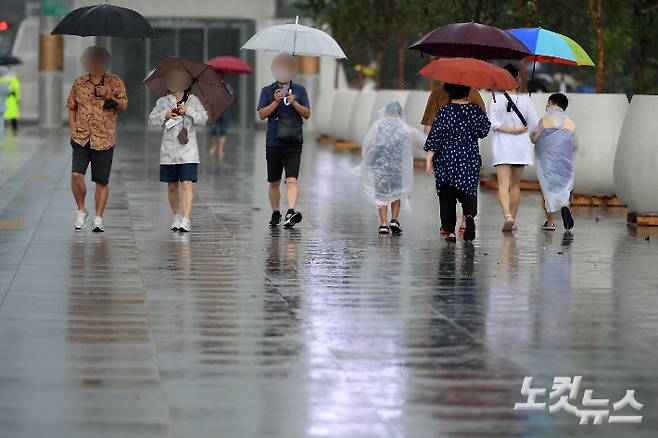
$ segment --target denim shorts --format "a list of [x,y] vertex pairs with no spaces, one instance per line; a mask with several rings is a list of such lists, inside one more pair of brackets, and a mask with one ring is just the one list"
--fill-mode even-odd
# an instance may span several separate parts
[[224,112],[210,127],[210,132],[211,136],[215,136],[219,134],[220,136],[224,136],[227,134],[228,126],[228,115]]
[[170,165],[160,164],[160,181],[167,183],[187,181],[197,182],[198,176],[198,163],[186,163],[182,164],[172,164]]

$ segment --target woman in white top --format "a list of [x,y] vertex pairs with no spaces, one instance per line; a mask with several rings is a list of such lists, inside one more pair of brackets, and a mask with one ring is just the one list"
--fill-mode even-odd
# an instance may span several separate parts
[[[162,126],[164,131],[160,151],[160,181],[168,184],[168,197],[171,209],[174,216],[171,226],[172,231],[190,232],[191,226],[190,219],[193,197],[192,184],[197,181],[199,153],[195,129],[195,125],[205,125],[208,119],[208,115],[200,100],[189,92],[191,78],[185,70],[176,69],[171,71],[167,74],[166,81],[167,87],[170,93],[158,99],[149,117],[149,125],[154,126]],[[183,212],[182,219],[179,213],[180,204],[179,189],[179,182],[182,186],[183,196]]]
[[[525,94],[519,94],[517,90],[508,90],[506,93],[509,99],[502,93],[496,93],[496,99],[489,107],[488,115],[491,123],[492,137],[492,160],[497,172],[499,200],[501,205],[504,217],[503,231],[511,231],[516,228],[514,223],[520,202],[520,184],[525,165],[532,165],[533,159],[532,145],[528,132],[534,132],[538,124],[538,117],[529,96]],[[514,78],[518,78],[518,69],[509,63],[504,68],[510,72]]]

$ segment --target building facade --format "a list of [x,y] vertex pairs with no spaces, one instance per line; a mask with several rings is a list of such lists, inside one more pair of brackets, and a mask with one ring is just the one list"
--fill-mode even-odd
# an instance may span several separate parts
[[[293,2],[280,0],[113,0],[112,5],[129,7],[136,10],[146,17],[159,35],[159,39],[85,38],[70,36],[65,37],[64,97],[74,77],[82,73],[79,58],[85,47],[98,42],[108,47],[114,56],[111,71],[119,75],[125,80],[130,102],[128,111],[122,118],[126,125],[142,125],[155,100],[142,82],[167,54],[203,62],[215,56],[230,55],[239,57],[254,67],[255,73],[251,75],[230,75],[226,78],[236,93],[236,100],[231,110],[232,126],[247,128],[252,126],[256,118],[255,106],[260,88],[271,81],[270,64],[273,54],[240,50],[241,46],[256,32],[272,25],[289,22],[295,18],[288,16],[294,12]],[[39,16],[29,16],[22,22],[14,44],[14,53],[23,59],[24,63],[16,68],[24,84],[24,118],[35,119],[38,115],[38,48]],[[336,65],[334,60],[321,60],[314,63],[301,63],[311,67],[300,76],[314,98],[321,86],[334,86]],[[99,3],[94,0],[72,0],[71,9]],[[301,23],[308,24],[301,16]]]

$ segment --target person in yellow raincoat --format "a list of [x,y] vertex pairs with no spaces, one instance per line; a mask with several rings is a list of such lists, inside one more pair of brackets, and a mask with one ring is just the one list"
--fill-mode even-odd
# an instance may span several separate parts
[[9,122],[14,133],[16,133],[18,128],[18,119],[20,115],[20,100],[21,96],[20,87],[20,82],[17,76],[8,67],[3,67],[0,73],[0,83],[4,84],[7,86],[9,93],[5,100],[5,106],[4,119]]

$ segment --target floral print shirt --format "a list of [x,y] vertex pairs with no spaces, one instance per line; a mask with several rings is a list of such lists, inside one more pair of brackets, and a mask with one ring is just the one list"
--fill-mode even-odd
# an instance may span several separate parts
[[89,142],[92,150],[106,150],[112,148],[116,142],[116,128],[118,113],[117,109],[102,109],[106,98],[97,96],[95,90],[97,86],[104,86],[109,89],[112,99],[119,103],[128,102],[124,83],[117,75],[105,74],[101,82],[97,85],[91,81],[90,75],[86,74],[75,79],[66,103],[68,110],[77,111],[75,127],[71,134],[74,142],[84,147]]

